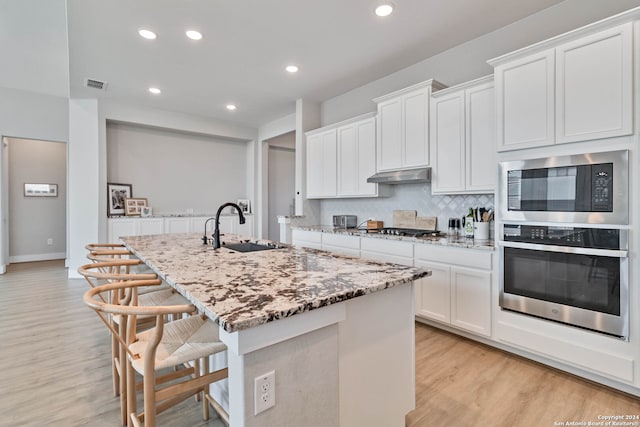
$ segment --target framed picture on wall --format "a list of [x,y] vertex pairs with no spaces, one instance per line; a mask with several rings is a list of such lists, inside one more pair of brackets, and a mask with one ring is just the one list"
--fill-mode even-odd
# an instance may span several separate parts
[[125,216],[141,216],[143,209],[147,207],[147,198],[125,198]]
[[241,209],[243,214],[247,214],[252,212],[251,211],[250,200],[246,199],[239,199],[237,200],[237,204]]
[[50,184],[28,183],[24,183],[24,197],[58,197],[58,184]]
[[107,206],[107,213],[108,217],[125,215],[125,200],[132,197],[132,184],[107,183],[107,190],[108,201]]

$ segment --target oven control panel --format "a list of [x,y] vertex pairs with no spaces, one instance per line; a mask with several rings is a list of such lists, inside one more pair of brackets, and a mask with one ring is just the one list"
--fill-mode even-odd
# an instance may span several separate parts
[[504,224],[504,229],[503,240],[506,241],[563,246],[592,248],[607,249],[620,249],[620,230],[614,229],[556,226],[525,225],[519,224]]

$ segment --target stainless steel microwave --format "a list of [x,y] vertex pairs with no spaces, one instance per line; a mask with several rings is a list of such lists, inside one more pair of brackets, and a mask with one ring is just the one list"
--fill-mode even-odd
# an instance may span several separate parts
[[506,221],[524,221],[627,225],[629,220],[628,193],[628,150],[616,151],[504,162],[500,163],[500,180],[499,193],[502,219]]

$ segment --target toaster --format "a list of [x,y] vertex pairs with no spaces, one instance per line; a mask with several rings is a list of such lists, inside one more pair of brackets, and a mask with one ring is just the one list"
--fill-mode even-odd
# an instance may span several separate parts
[[357,215],[333,215],[333,226],[337,228],[353,228],[357,227]]

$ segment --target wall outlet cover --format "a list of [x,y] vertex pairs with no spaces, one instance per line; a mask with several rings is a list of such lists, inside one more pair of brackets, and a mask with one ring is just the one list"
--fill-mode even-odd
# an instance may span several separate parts
[[275,371],[271,371],[267,373],[254,378],[254,415],[256,415],[274,406],[275,406]]

